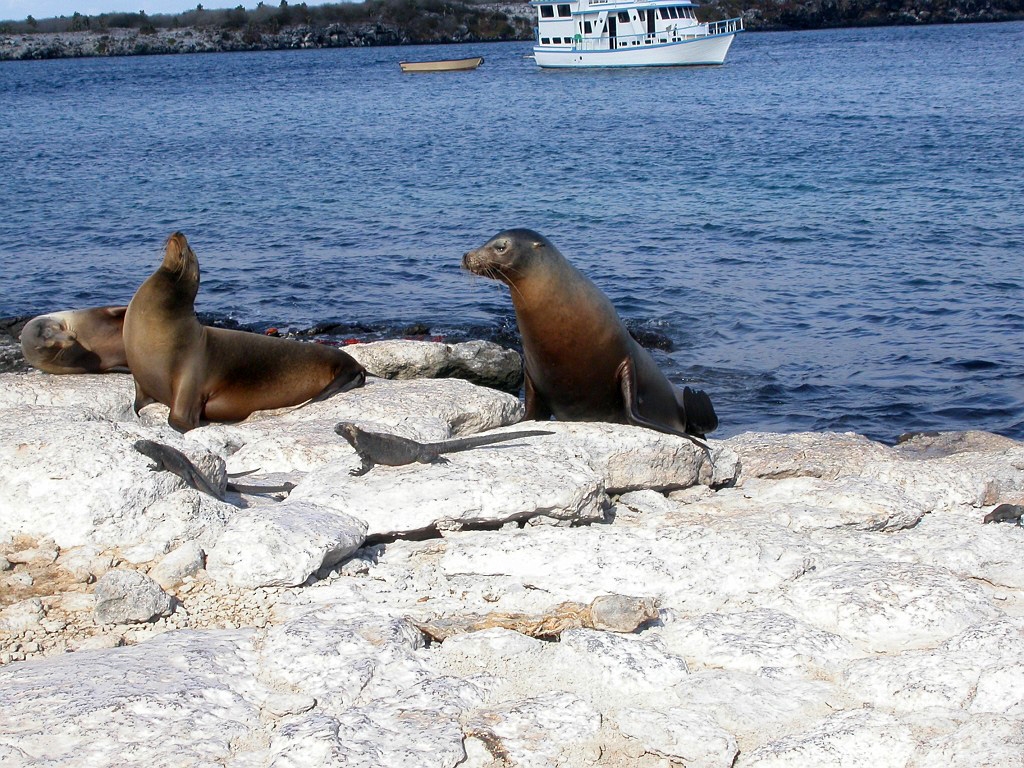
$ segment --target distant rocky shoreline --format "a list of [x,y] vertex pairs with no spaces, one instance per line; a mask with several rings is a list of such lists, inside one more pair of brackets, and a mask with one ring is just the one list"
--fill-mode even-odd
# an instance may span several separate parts
[[[191,53],[206,53],[406,45],[424,41],[412,40],[399,28],[379,23],[352,27],[336,23],[320,28],[303,25],[283,29],[275,33],[248,34],[244,31],[233,31],[216,28],[180,28],[143,33],[136,29],[111,29],[100,32],[77,32],[0,36],[0,60],[27,60],[108,56],[156,55]],[[480,42],[466,29],[441,42],[456,43]]]
[[[494,17],[508,20],[497,30],[482,31],[468,23],[459,23],[453,31],[446,27],[430,32],[385,20],[362,23],[301,24],[270,31],[253,28],[231,29],[219,26],[189,26],[173,28],[121,28],[45,33],[0,32],[0,61],[91,57],[199,53],[488,42],[533,39],[536,12],[526,3],[474,5]],[[712,19],[742,16],[747,31],[775,31],[860,26],[910,25],[944,23],[1000,22],[1024,19],[1023,0],[998,0],[960,5],[914,0],[898,7],[857,0],[837,3],[820,0],[806,2],[738,4],[731,0],[714,0],[704,5],[703,17]]]

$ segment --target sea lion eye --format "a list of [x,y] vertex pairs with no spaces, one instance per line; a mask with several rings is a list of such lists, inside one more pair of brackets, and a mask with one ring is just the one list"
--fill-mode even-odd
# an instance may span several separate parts
[[507,241],[500,241],[495,244],[495,250],[500,253],[506,250],[508,246]]

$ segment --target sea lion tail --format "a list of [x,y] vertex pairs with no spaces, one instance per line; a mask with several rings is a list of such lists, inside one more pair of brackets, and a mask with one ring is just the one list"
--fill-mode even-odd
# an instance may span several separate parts
[[682,402],[685,416],[686,432],[701,437],[717,429],[719,421],[709,396],[703,390],[694,390],[688,387],[684,387],[682,395]]

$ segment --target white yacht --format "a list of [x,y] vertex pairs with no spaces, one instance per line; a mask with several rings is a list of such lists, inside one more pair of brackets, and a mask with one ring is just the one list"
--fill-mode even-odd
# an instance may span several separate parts
[[736,34],[744,30],[741,17],[700,24],[695,15],[696,4],[685,0],[574,0],[565,3],[535,0],[530,4],[538,10],[538,32],[534,52],[535,62],[542,67],[610,67],[699,65],[722,64]]

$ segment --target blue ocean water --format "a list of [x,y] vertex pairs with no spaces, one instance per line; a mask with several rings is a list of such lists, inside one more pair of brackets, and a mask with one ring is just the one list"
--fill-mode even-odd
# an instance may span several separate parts
[[[461,255],[506,227],[524,226],[539,230],[607,292],[625,319],[670,338],[674,349],[654,354],[673,380],[707,389],[720,415],[719,437],[747,430],[853,430],[885,441],[912,430],[981,428],[1024,439],[1024,23],[741,34],[723,67],[575,72],[539,70],[528,57],[530,44],[353,49],[0,63],[0,317],[126,301],[159,262],[164,238],[175,229],[186,232],[204,270],[197,310],[245,322],[301,328],[320,321],[428,324],[435,335],[507,326],[513,316],[507,288],[460,272]],[[403,75],[398,60],[484,55],[475,73]]]

